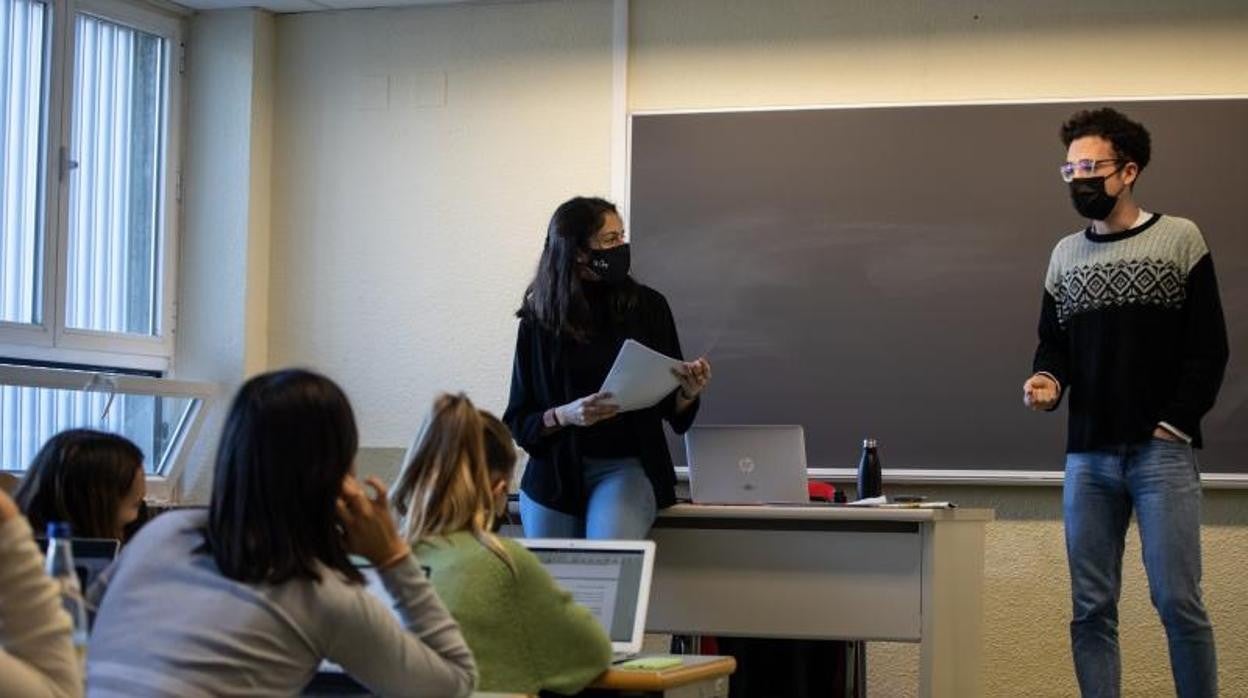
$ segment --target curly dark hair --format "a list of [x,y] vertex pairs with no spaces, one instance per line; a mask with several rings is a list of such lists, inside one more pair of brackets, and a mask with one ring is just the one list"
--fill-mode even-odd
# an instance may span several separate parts
[[1098,136],[1110,141],[1118,157],[1137,164],[1141,172],[1148,164],[1151,157],[1151,136],[1142,124],[1131,120],[1119,111],[1107,107],[1094,110],[1081,110],[1070,117],[1062,126],[1060,134],[1063,145],[1068,147],[1076,139],[1088,136]]

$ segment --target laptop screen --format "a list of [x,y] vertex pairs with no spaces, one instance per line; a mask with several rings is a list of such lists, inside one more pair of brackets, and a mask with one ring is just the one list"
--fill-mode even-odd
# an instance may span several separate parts
[[[118,553],[120,545],[119,541],[112,539],[71,538],[71,551],[74,558],[75,569],[79,578],[81,590],[85,593],[98,576],[113,562]],[[36,542],[46,558],[48,543],[48,539],[44,537],[36,537]]]
[[646,602],[642,599],[646,554],[645,549],[619,550],[589,549],[570,549],[556,546],[546,547],[538,543],[526,543],[559,585],[571,593],[575,601],[588,608],[606,630],[613,643],[633,643],[639,606]]

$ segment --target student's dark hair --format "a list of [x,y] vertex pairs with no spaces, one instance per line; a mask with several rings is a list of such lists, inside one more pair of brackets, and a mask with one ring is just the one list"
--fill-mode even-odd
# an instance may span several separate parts
[[41,536],[49,521],[66,521],[70,523],[73,536],[87,538],[122,538],[124,533],[118,528],[118,515],[121,503],[134,484],[136,477],[143,477],[143,453],[133,442],[119,435],[86,429],[71,429],[50,438],[35,456],[15,494],[15,500],[37,534]]
[[[577,255],[590,249],[590,240],[601,228],[608,213],[618,213],[616,206],[610,202],[598,197],[575,197],[561,204],[552,215],[548,225],[546,238],[535,276],[526,290],[518,316],[531,321],[553,333],[585,342],[592,333],[592,317],[583,282],[580,276]],[[618,315],[626,311],[636,298],[636,284],[630,279],[612,290],[609,301]]]
[[354,584],[364,580],[350,560],[339,528],[335,505],[357,452],[358,434],[351,406],[343,391],[330,379],[307,370],[290,369],[257,375],[242,385],[230,408],[217,451],[212,495],[206,534],[207,547],[223,575],[240,582],[279,584],[294,578],[320,579],[318,561]]
[[1117,156],[1126,161],[1136,163],[1141,171],[1149,164],[1151,157],[1151,136],[1143,125],[1130,119],[1120,112],[1110,107],[1093,110],[1082,110],[1071,116],[1062,126],[1060,134],[1063,145],[1067,147],[1076,139],[1089,136],[1096,136],[1108,140],[1112,145]]

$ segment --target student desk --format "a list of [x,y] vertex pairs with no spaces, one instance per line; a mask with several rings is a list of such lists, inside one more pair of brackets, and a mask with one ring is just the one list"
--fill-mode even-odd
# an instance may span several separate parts
[[[589,698],[728,698],[728,677],[736,668],[736,660],[730,657],[683,655],[681,665],[660,670],[628,670],[609,668],[584,691],[577,695]],[[348,676],[342,675],[318,674],[303,696],[333,696],[341,698],[373,695]],[[471,698],[531,698],[525,694],[484,692],[474,692]]]
[[966,698],[981,695],[981,626],[985,524],[993,519],[992,510],[952,509],[879,509],[836,506],[720,506],[683,504],[661,511],[650,536],[658,545],[647,624],[647,631],[728,636],[913,642],[920,644],[919,696]]
[[643,697],[648,698],[726,698],[728,694],[728,676],[736,670],[736,661],[731,657],[681,655],[682,665],[660,670],[625,670],[610,668],[579,696],[595,698]]

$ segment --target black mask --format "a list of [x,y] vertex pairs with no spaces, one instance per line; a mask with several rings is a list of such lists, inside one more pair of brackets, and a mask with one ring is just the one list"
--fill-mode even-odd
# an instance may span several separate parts
[[590,250],[586,265],[588,269],[598,276],[601,281],[610,284],[620,284],[628,278],[631,260],[630,246],[626,243],[608,249]]
[[1080,215],[1089,219],[1103,221],[1110,215],[1117,203],[1119,197],[1109,195],[1105,189],[1106,177],[1089,177],[1076,179],[1069,182],[1070,194],[1075,208]]

